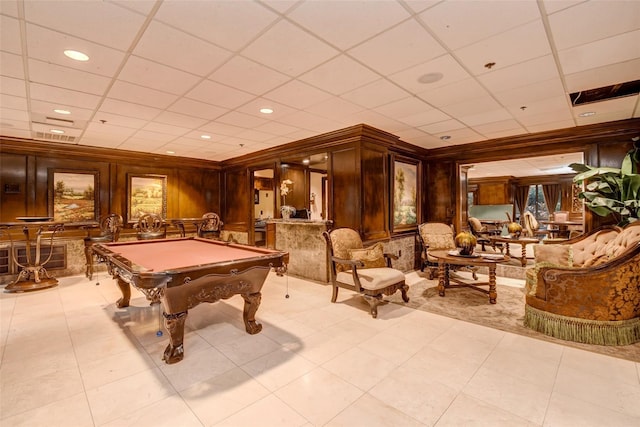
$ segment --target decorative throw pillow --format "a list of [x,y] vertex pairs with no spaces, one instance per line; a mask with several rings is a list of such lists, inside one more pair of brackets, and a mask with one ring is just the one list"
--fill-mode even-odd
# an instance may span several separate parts
[[564,266],[573,267],[573,258],[572,247],[569,245],[543,244],[533,246],[536,264],[543,263],[550,263],[559,266]]
[[369,268],[386,267],[386,264],[383,253],[383,247],[382,243],[377,243],[369,248],[359,249],[352,249],[350,252],[350,258],[353,260],[358,260],[364,262],[364,267],[360,268]]

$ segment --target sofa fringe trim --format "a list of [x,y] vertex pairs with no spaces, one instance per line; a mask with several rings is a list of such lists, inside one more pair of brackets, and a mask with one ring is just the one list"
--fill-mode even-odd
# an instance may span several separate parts
[[560,315],[539,310],[529,305],[525,305],[524,326],[547,335],[560,339],[588,344],[605,345],[629,345],[640,341],[640,318],[617,321],[602,321],[583,319]]

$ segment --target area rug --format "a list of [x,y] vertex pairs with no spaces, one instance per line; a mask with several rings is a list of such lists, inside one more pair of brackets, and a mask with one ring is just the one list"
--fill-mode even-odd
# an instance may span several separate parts
[[391,302],[408,306],[412,308],[461,320],[517,334],[607,355],[633,361],[640,362],[640,343],[626,346],[603,346],[578,343],[556,339],[524,327],[523,323],[525,299],[524,288],[497,284],[497,304],[490,304],[488,295],[470,288],[456,288],[446,290],[445,297],[439,297],[437,289],[437,280],[429,280],[425,278],[418,277],[414,280],[407,281],[410,287],[409,293],[410,301],[405,304],[398,294],[388,298]]

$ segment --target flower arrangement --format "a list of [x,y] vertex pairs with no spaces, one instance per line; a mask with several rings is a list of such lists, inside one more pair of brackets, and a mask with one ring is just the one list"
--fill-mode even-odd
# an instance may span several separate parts
[[280,192],[283,198],[283,205],[286,204],[286,195],[288,195],[291,190],[289,186],[293,184],[293,181],[289,180],[290,179],[286,179],[281,182],[280,188]]

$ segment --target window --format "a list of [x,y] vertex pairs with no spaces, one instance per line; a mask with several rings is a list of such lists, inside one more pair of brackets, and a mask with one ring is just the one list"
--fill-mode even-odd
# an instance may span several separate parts
[[[549,220],[549,211],[545,201],[541,184],[536,185],[531,185],[529,188],[529,193],[526,206],[526,210],[532,213],[537,220]],[[554,210],[560,210],[560,199],[558,202]]]

